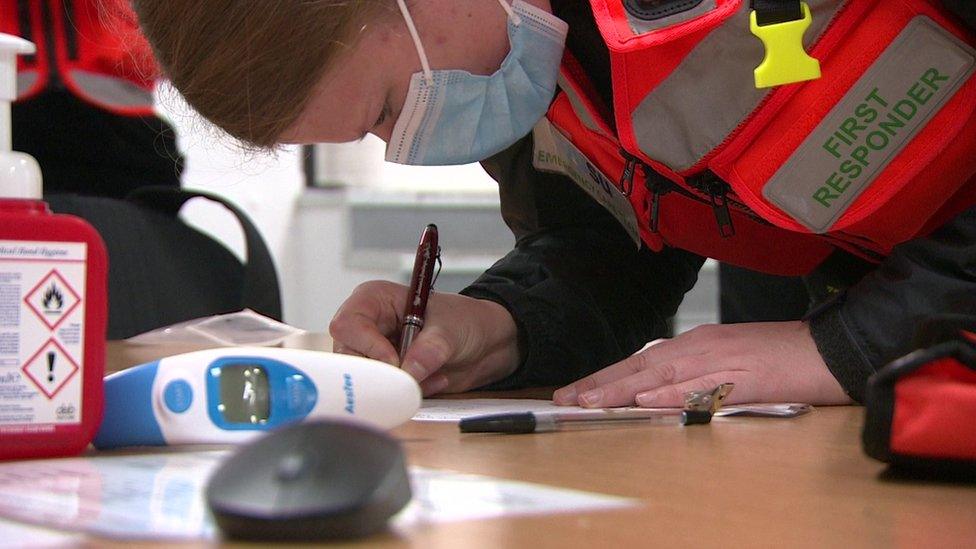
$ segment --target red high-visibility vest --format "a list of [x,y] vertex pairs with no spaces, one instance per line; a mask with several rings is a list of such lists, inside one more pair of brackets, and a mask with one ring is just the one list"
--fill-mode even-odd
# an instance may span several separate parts
[[[608,207],[638,240],[657,251],[667,244],[755,270],[786,275],[806,274],[837,247],[877,262],[896,245],[931,231],[976,202],[976,38],[933,0],[807,0],[813,19],[803,38],[808,52],[821,63],[821,78],[759,90],[752,71],[764,60],[764,44],[750,32],[749,0],[707,0],[672,3],[671,11],[652,8],[667,3],[630,0],[590,0],[595,19],[610,52],[613,96],[613,120],[571,54],[564,57],[559,92],[545,120],[536,127],[535,167],[567,174]],[[634,214],[620,208],[623,193]]]
[[18,99],[28,99],[51,87],[64,86],[83,101],[120,115],[147,116],[152,114],[152,94],[156,71],[150,48],[139,32],[136,18],[125,0],[0,0],[0,32],[16,35],[32,41],[37,45],[37,54],[28,56],[18,58]]

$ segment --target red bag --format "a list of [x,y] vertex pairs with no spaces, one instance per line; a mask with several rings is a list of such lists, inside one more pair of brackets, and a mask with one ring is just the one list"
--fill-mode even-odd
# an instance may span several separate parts
[[943,341],[932,345],[932,336],[923,337],[927,344],[882,368],[869,379],[866,397],[866,420],[863,435],[863,442],[866,453],[874,458],[892,465],[896,470],[914,473],[962,475],[976,478],[976,331],[953,329],[946,333],[944,321],[934,330],[945,335],[934,339]]

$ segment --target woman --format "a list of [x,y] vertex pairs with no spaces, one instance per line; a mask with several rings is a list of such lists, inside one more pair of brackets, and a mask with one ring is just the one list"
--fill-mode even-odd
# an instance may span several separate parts
[[[750,10],[741,0],[705,2],[557,1],[456,0],[262,3],[135,0],[142,26],[170,79],[198,111],[235,137],[254,145],[350,141],[371,132],[388,142],[387,160],[441,165],[479,160],[500,185],[503,215],[517,238],[516,248],[461,294],[433,296],[426,325],[401,364],[430,393],[492,387],[568,384],[553,395],[558,404],[679,406],[684,392],[734,381],[733,401],[801,401],[831,405],[860,399],[869,373],[907,350],[914,323],[931,314],[951,312],[976,316],[976,192],[974,188],[973,37],[939,1],[814,0],[757,3],[756,33],[771,25],[806,25],[809,51],[821,57],[822,77],[795,51],[786,72],[806,68],[771,91],[755,89],[770,73],[751,73],[763,58],[759,39],[748,34]],[[645,342],[660,337],[703,260],[701,254],[777,274],[805,274],[817,307],[805,321],[705,326],[635,353]],[[355,290],[329,326],[338,350],[398,363],[393,344],[406,289],[394,283],[370,282]],[[954,3],[966,18],[973,8]]]

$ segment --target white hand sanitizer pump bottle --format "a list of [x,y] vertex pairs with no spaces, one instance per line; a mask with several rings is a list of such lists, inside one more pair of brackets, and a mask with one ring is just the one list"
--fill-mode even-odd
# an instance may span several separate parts
[[31,54],[36,51],[33,43],[15,36],[0,33],[0,197],[7,198],[40,200],[42,195],[42,179],[40,167],[32,156],[12,150],[11,104],[17,97],[16,79],[18,55]]
[[93,437],[102,419],[105,351],[107,256],[105,246],[98,232],[81,218],[52,213],[42,198],[42,175],[38,163],[29,155],[12,150],[11,104],[16,98],[17,55],[35,52],[33,43],[0,32],[0,287],[0,316],[3,328],[3,343],[0,347],[0,460],[76,454],[85,449]]

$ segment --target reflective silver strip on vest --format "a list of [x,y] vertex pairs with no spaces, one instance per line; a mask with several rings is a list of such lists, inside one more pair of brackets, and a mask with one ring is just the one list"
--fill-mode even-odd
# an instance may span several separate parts
[[763,195],[813,232],[825,233],[860,195],[955,94],[974,72],[976,65],[976,51],[925,16],[917,16],[897,37],[766,184]]
[[[689,53],[671,75],[648,94],[631,114],[637,143],[645,154],[677,171],[688,170],[720,144],[754,111],[769,91],[755,88],[754,70],[764,59],[763,43],[749,30],[749,2],[744,0],[742,8],[722,25],[711,32]],[[845,0],[807,0],[813,15],[813,23],[803,38],[807,47],[819,38]]]
[[574,112],[580,121],[589,129],[602,135],[607,135],[605,132],[593,117],[592,113],[588,110],[574,88],[566,80],[561,73],[558,78],[557,84],[562,91],[564,91],[569,101]]
[[152,105],[152,93],[134,84],[123,79],[81,70],[73,70],[68,73],[71,79],[86,97],[100,104],[112,107],[143,107]]
[[663,18],[647,21],[635,16],[626,10],[627,14],[628,23],[632,31],[638,35],[681,23],[705,14],[715,9],[717,5],[715,0],[705,0],[700,4],[693,8]]
[[38,71],[21,71],[17,73],[17,80],[16,89],[18,98],[22,98],[28,94],[34,86],[40,77]]

